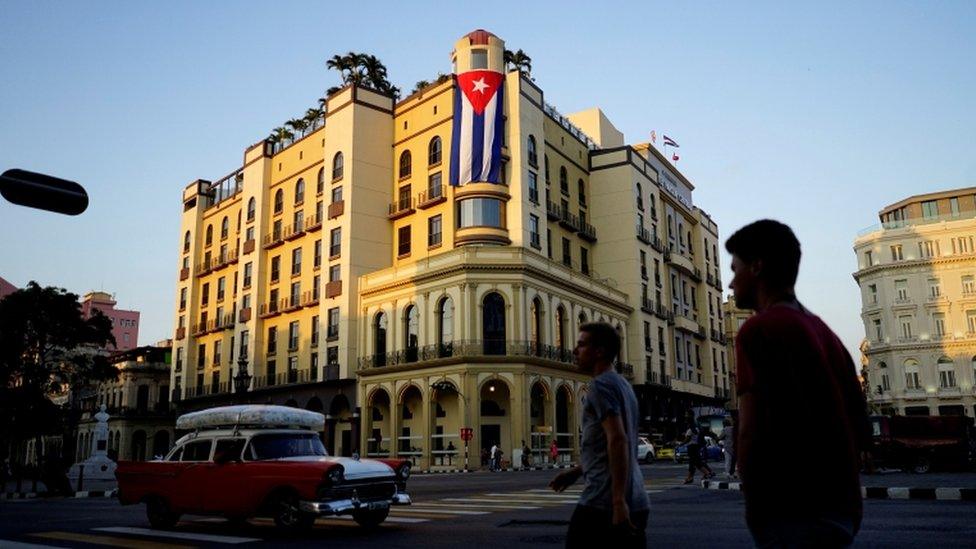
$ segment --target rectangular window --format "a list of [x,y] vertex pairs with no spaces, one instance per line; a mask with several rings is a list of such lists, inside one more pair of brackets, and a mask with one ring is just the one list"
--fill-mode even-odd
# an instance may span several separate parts
[[488,54],[487,50],[481,49],[471,50],[471,63],[470,65],[472,70],[484,69],[488,69]]
[[201,369],[205,367],[206,357],[206,344],[199,344],[198,347],[197,363],[197,367]]
[[438,171],[428,176],[427,200],[432,200],[441,198],[443,196],[442,175],[440,171]]
[[339,355],[337,346],[331,346],[327,348],[327,365],[332,366],[337,366],[339,362],[338,359]]
[[341,228],[333,228],[330,233],[330,257],[338,257],[341,253]]
[[926,201],[921,203],[923,218],[928,219],[932,219],[938,217],[938,206],[936,201]]
[[584,183],[581,178],[578,182],[578,188],[579,202],[580,206],[585,207],[587,203],[586,198],[585,187]]
[[932,278],[928,280],[929,284],[929,294],[930,298],[939,298],[941,295],[941,291],[940,280],[937,278]]
[[409,255],[411,251],[411,226],[409,225],[398,228],[398,256],[402,256]]
[[331,203],[335,204],[343,201],[343,194],[342,187],[343,186],[339,185],[332,188],[331,193]]
[[913,326],[912,317],[909,315],[903,315],[899,317],[902,333],[902,337],[905,339],[911,339],[913,336]]
[[254,226],[249,226],[246,230],[245,236],[245,240],[248,241],[253,241],[255,238],[255,230],[256,230]]
[[954,370],[950,367],[940,366],[940,372],[939,370],[940,380],[940,387],[945,389],[954,388],[956,385]]
[[873,324],[877,343],[878,342],[883,342],[884,338],[883,336],[882,323],[880,319],[873,319]]
[[335,265],[331,265],[329,269],[329,282],[336,282],[341,280],[341,265],[337,264]]
[[217,285],[217,302],[223,301],[226,291],[226,281],[225,277],[219,277]]
[[530,238],[530,245],[537,249],[541,249],[541,239],[539,231],[539,217],[533,214],[530,214],[529,224]]
[[298,349],[299,333],[299,321],[292,321],[289,325],[289,336],[288,351],[294,351]]
[[976,310],[966,310],[967,326],[970,337],[971,336],[976,333]]
[[202,287],[201,294],[201,302],[204,306],[208,304],[209,300],[209,283],[204,283]]
[[563,236],[562,241],[562,261],[564,265],[568,266],[572,266],[571,249],[571,241]]
[[291,289],[290,297],[290,301],[289,305],[292,307],[298,306],[300,303],[300,292],[301,294],[300,286],[300,282],[296,281],[291,284],[290,291]]
[[187,297],[187,288],[181,288],[180,293],[180,297],[179,308],[182,312],[186,307]]
[[240,348],[239,353],[241,357],[247,357],[247,350],[249,343],[249,331],[245,330],[241,332],[240,341]]
[[962,277],[962,286],[963,294],[968,295],[976,293],[976,282],[973,275],[966,275]]
[[251,262],[247,262],[244,266],[243,288],[249,288],[252,283],[253,270],[253,266]]
[[313,301],[318,301],[320,296],[320,283],[321,279],[320,275],[315,275],[313,278],[313,290],[312,288],[313,296]]
[[547,229],[547,257],[551,259],[552,259],[552,242],[551,229]]
[[878,300],[877,291],[877,284],[870,284],[868,287],[868,302],[871,304],[877,304]]
[[927,241],[922,241],[918,243],[919,249],[919,254],[921,258],[931,258],[940,256],[940,249],[938,241],[929,240]]
[[903,260],[903,253],[901,245],[893,245],[890,247],[891,253],[892,261],[899,261]]
[[322,241],[319,239],[314,242],[313,255],[313,267],[318,269],[321,265],[322,261]]
[[441,244],[442,240],[442,215],[436,215],[428,219],[428,246],[437,246]]
[[291,274],[294,276],[299,275],[301,271],[302,250],[300,247],[292,250],[292,265]]
[[950,215],[954,217],[958,216],[960,212],[958,198],[953,197],[949,199],[950,207]]
[[587,275],[590,273],[589,268],[588,255],[588,251],[586,248],[580,247],[580,257],[581,261],[580,266],[582,273]]
[[271,258],[271,273],[270,278],[272,283],[278,282],[280,277],[280,256],[275,256]]
[[649,279],[646,261],[646,253],[643,249],[639,251],[640,263],[640,271],[641,277],[645,280]]
[[312,316],[311,323],[311,343],[312,347],[317,347],[319,340],[319,316]]
[[935,335],[940,337],[946,335],[945,317],[945,313],[934,313],[932,316]]
[[528,185],[529,199],[532,203],[537,205],[539,204],[538,177],[536,173],[532,171],[528,171]]
[[906,278],[899,280],[895,280],[894,282],[896,294],[896,301],[905,301],[909,300],[909,296],[907,282]]
[[872,251],[868,251],[864,253],[865,267],[869,267],[873,265],[873,255]]
[[644,348],[646,352],[652,352],[651,329],[650,323],[644,320]]
[[267,384],[270,386],[276,384],[277,380],[276,364],[276,360],[272,359],[267,361]]
[[276,352],[277,334],[277,327],[268,327],[267,344],[267,353],[272,354]]
[[222,347],[222,340],[218,340],[214,342],[213,353],[213,365],[219,365],[221,361]]
[[327,324],[327,336],[330,340],[338,337],[339,333],[339,315],[340,309],[337,307],[328,309]]

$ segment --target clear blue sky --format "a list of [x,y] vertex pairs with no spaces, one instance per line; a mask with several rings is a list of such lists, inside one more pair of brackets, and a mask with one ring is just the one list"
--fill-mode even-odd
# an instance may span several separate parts
[[[835,328],[853,353],[863,335],[852,242],[858,230],[875,222],[880,207],[912,194],[976,184],[976,2],[819,4],[798,8],[782,2],[733,6],[725,2],[682,6],[680,2],[638,2],[625,7],[594,9],[594,3],[489,2],[463,7],[449,1],[402,11],[403,3],[237,2],[0,2],[0,169],[19,167],[77,180],[89,190],[91,207],[74,219],[0,203],[0,275],[19,286],[33,280],[78,292],[101,288],[116,294],[120,306],[142,310],[141,344],[172,336],[182,188],[195,178],[217,179],[241,164],[243,150],[289,118],[304,113],[339,77],[323,68],[326,57],[351,50],[371,52],[385,62],[394,83],[409,91],[415,82],[450,70],[449,54],[455,39],[478,27],[488,29],[533,57],[533,75],[550,102],[565,113],[600,105],[630,142],[646,141],[652,129],[681,143],[680,169],[696,184],[695,202],[715,218],[724,237],[750,220],[771,216],[793,225],[805,249],[798,290],[802,299]],[[724,280],[729,281],[728,258],[723,256]]]

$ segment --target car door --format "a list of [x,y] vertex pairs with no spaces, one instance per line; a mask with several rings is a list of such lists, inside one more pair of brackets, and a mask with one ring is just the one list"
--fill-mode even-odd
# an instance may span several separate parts
[[208,489],[203,493],[203,500],[204,510],[208,513],[214,513],[238,515],[247,515],[247,493],[251,488],[246,471],[246,465],[242,461],[242,453],[247,439],[241,438],[221,438],[216,441],[213,461],[209,466],[209,474],[207,478]]
[[202,498],[207,489],[208,479],[212,465],[210,458],[213,439],[208,438],[200,440],[195,440],[185,443],[180,461],[185,466],[174,481],[170,497],[173,507],[183,512],[199,512],[203,510],[203,503]]

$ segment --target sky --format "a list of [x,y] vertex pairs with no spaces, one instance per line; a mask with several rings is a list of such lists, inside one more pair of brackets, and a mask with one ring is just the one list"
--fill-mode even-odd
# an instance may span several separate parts
[[[72,217],[22,208],[0,200],[0,276],[20,287],[33,280],[79,293],[100,289],[115,294],[119,307],[141,310],[140,345],[173,336],[182,188],[196,179],[216,180],[242,165],[243,151],[288,119],[303,115],[329,87],[339,84],[339,74],[324,68],[327,57],[352,50],[375,54],[387,65],[391,81],[409,93],[416,81],[449,71],[452,43],[475,28],[485,28],[532,57],[532,75],[550,103],[565,114],[599,106],[632,144],[666,134],[680,143],[679,169],[695,184],[694,201],[717,222],[722,240],[747,222],[768,216],[791,225],[802,243],[803,257],[797,291],[801,300],[834,328],[856,358],[863,332],[853,242],[859,230],[876,222],[879,209],[910,195],[976,185],[976,2],[820,2],[816,3],[640,2],[597,7],[591,2],[391,3],[261,2],[0,2],[0,170],[20,167],[80,182],[88,191],[91,205],[82,216]],[[729,257],[722,252],[723,282],[730,281]]]

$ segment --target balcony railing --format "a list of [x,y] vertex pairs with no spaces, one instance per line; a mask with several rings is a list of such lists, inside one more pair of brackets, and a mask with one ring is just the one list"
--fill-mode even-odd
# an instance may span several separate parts
[[283,244],[284,240],[283,238],[282,231],[274,231],[271,233],[264,235],[263,242],[263,247],[266,249],[272,248],[277,246]]
[[289,225],[284,228],[283,233],[283,238],[290,241],[299,237],[305,233],[304,222],[301,223],[296,225]]
[[336,297],[342,294],[342,282],[341,280],[326,282],[325,293],[325,298],[331,298]]
[[252,238],[245,241],[243,245],[242,253],[246,255],[253,252],[256,246],[256,241]]
[[406,365],[412,363],[432,361],[451,358],[468,358],[489,361],[491,356],[533,358],[569,366],[574,364],[573,351],[529,341],[477,340],[457,340],[452,342],[405,349],[398,351],[359,357],[359,370],[381,367]]
[[242,308],[239,313],[239,322],[243,323],[249,321],[252,315],[252,310],[250,306],[246,308]]
[[389,205],[388,219],[394,220],[410,214],[415,211],[414,198],[409,198],[407,199],[399,200],[394,202]]
[[328,219],[333,219],[343,215],[344,211],[344,200],[338,200],[340,201],[333,202],[329,204],[327,212]]
[[720,331],[712,327],[710,330],[711,339],[714,341],[723,345],[727,342],[726,336]]
[[254,376],[253,387],[255,390],[269,387],[293,384],[314,382],[318,380],[317,372],[310,370],[291,370],[283,372],[278,372],[270,375]]
[[659,318],[666,321],[670,324],[674,324],[674,312],[670,309],[665,306],[661,303],[656,303],[654,307],[654,314]]
[[579,231],[578,233],[581,238],[590,242],[594,242],[597,240],[595,227],[581,220],[579,226]]
[[317,305],[319,302],[319,297],[317,292],[313,291],[307,291],[302,294],[301,303],[302,307],[309,307]]
[[654,301],[646,297],[641,297],[641,309],[645,312],[649,314],[655,314],[655,306]]
[[283,312],[287,305],[288,299],[279,299],[279,300],[261,304],[259,308],[258,314],[260,318],[266,318],[280,314]]
[[446,201],[445,195],[443,191],[443,185],[437,185],[419,193],[417,201],[417,208],[424,209]]
[[627,379],[633,379],[634,375],[633,366],[628,363],[624,363],[618,362],[614,364],[617,372]]
[[580,227],[580,221],[578,216],[569,212],[568,209],[560,208],[560,213],[559,224],[566,228],[574,231],[578,231]]
[[184,327],[180,327],[176,329],[175,339],[177,340],[181,340],[185,338],[186,336],[186,328]]
[[314,214],[305,220],[305,232],[313,232],[321,228],[322,224],[322,218],[320,214]]
[[664,253],[665,247],[663,241],[657,235],[653,235],[650,244],[652,248],[660,253]]
[[651,236],[649,231],[641,225],[636,225],[636,235],[639,240],[647,244],[651,244],[652,242]]
[[182,268],[180,271],[180,281],[184,281],[188,278],[190,273],[190,269],[188,268]]
[[561,207],[547,199],[546,204],[547,217],[551,220],[559,220],[560,216]]

